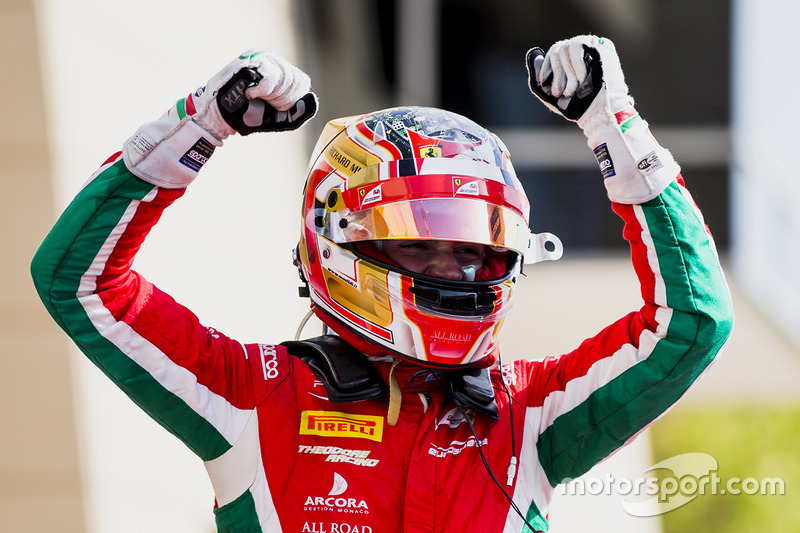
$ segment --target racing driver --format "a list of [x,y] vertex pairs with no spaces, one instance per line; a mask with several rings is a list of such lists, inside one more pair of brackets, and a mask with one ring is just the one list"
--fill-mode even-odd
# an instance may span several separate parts
[[644,304],[564,355],[501,364],[497,333],[512,305],[515,283],[525,266],[559,258],[563,247],[555,235],[529,232],[529,205],[502,141],[467,118],[440,109],[404,106],[331,121],[325,126],[309,162],[294,260],[312,310],[326,325],[328,334],[301,340],[270,339],[247,345],[199,323],[195,315],[130,268],[135,254],[164,209],[181,196],[217,147],[230,135],[295,129],[314,116],[318,105],[307,75],[277,56],[249,50],[154,122],[146,123],[92,176],[57,222],[33,259],[32,272],[38,292],[51,315],[88,357],[136,403],[204,460],[215,494],[216,525],[221,532],[496,532],[547,531],[548,504],[557,484],[579,476],[626,444],[671,406],[709,366],[731,333],[732,314],[728,292],[712,239],[671,154],[657,143],[629,94],[613,43],[594,36],[578,36],[526,54],[529,88],[550,110],[579,125],[597,159],[613,210],[622,218]]

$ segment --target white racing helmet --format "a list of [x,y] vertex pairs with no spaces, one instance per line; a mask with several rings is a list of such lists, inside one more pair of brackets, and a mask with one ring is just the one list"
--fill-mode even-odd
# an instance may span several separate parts
[[[523,265],[561,257],[562,243],[552,234],[531,234],[528,226],[529,203],[510,161],[508,151],[496,136],[460,115],[431,107],[401,107],[328,122],[312,155],[304,193],[301,236],[296,255],[303,279],[307,282],[314,312],[336,333],[368,355],[392,355],[433,367],[486,366],[494,362],[498,332],[513,303],[514,286]],[[385,240],[434,240],[480,244],[485,252],[482,262],[460,281],[447,280],[406,270],[381,251]]]

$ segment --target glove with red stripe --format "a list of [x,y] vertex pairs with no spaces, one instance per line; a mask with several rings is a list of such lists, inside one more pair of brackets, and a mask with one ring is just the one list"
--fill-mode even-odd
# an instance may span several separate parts
[[540,47],[529,50],[526,57],[530,89],[549,109],[580,125],[597,158],[610,200],[630,204],[645,202],[657,196],[679,174],[680,169],[669,151],[659,145],[650,132],[647,123],[634,108],[634,100],[629,94],[616,50],[612,42],[607,39],[587,35],[557,42],[545,53]]
[[246,135],[255,132],[268,132],[294,130],[314,116],[317,110],[317,97],[310,90],[310,79],[305,73],[285,60],[275,55],[249,50],[227,65],[203,87],[179,101],[158,120],[144,124],[124,145],[123,154],[127,167],[138,177],[153,184],[169,188],[180,188],[189,185],[213,152],[226,138],[235,133]]

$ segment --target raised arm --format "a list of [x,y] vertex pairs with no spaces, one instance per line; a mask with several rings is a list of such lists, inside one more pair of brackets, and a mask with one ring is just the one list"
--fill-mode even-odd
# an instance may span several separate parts
[[306,75],[280,58],[263,53],[247,52],[226,66],[202,88],[178,102],[156,121],[145,123],[124,145],[123,151],[112,156],[90,179],[58,220],[34,257],[31,270],[35,286],[48,311],[81,350],[147,413],[180,438],[204,460],[214,459],[229,449],[243,429],[258,398],[249,378],[251,368],[242,345],[199,323],[197,317],[131,269],[133,258],[164,209],[181,196],[215,149],[231,134],[294,129],[313,116],[317,104]]
[[580,475],[626,443],[675,403],[713,361],[731,333],[733,318],[729,294],[714,244],[700,213],[685,187],[677,164],[670,153],[659,145],[636,110],[625,82],[615,48],[609,40],[591,36],[582,36],[556,43],[546,54],[540,49],[532,49],[527,56],[530,89],[553,111],[579,124],[597,158],[612,206],[625,222],[624,237],[630,243],[634,267],[640,282],[644,305],[586,341],[573,352],[530,366],[529,405],[542,411],[536,422],[538,458],[552,486]]

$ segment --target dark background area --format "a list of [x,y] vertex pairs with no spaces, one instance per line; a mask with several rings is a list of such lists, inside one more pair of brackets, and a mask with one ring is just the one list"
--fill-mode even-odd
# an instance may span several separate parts
[[[429,0],[435,21],[420,21],[420,32],[435,28],[435,49],[429,53],[436,58],[438,87],[432,104],[460,113],[496,132],[503,130],[572,131],[580,137],[578,127],[549,112],[528,91],[523,56],[530,47],[539,46],[546,50],[553,42],[579,34],[592,33],[611,38],[617,46],[627,81],[639,112],[648,120],[656,137],[675,153],[689,187],[705,215],[721,250],[728,247],[728,157],[699,161],[682,157],[658,135],[661,130],[680,136],[681,132],[706,129],[727,132],[729,121],[729,72],[730,6],[728,0],[691,1],[621,0],[598,3],[585,0],[529,1]],[[302,52],[309,60],[309,72],[322,99],[324,120],[395,105],[416,104],[399,100],[399,59],[403,38],[400,21],[404,0],[302,0],[298,12],[315,26],[301,36]],[[606,195],[598,169],[581,161],[574,165],[514,164],[531,202],[532,231],[551,231],[561,237],[567,253],[623,249],[626,245],[620,237],[621,221],[608,209]],[[702,155],[703,140],[692,148]]]

